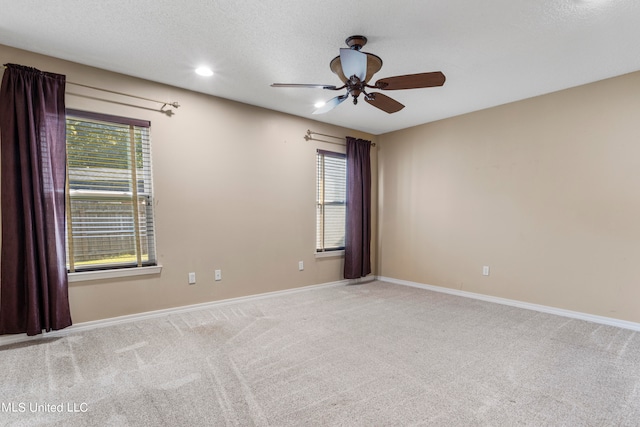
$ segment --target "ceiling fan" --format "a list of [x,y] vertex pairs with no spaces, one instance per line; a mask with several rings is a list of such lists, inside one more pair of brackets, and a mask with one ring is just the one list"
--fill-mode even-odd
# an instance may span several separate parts
[[328,112],[347,99],[351,95],[353,99],[353,104],[357,104],[359,95],[363,94],[366,102],[390,114],[401,110],[405,105],[379,92],[367,92],[366,88],[381,90],[393,90],[422,88],[442,86],[445,81],[445,76],[441,71],[404,75],[384,78],[379,80],[373,85],[368,84],[374,74],[380,70],[383,63],[381,58],[371,53],[361,52],[361,48],[366,44],[367,38],[360,35],[355,35],[346,39],[346,43],[350,48],[340,48],[340,55],[334,58],[330,63],[330,68],[340,79],[345,84],[339,87],[333,85],[313,84],[295,84],[275,83],[270,86],[275,87],[318,88],[332,90],[341,90],[346,88],[347,93],[335,97],[328,101],[322,106],[316,109],[312,114],[320,114]]

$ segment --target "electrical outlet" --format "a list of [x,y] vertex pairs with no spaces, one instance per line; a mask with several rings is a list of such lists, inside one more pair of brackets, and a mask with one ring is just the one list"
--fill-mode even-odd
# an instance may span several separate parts
[[489,272],[490,272],[489,266],[483,266],[483,268],[482,272],[483,276],[489,276]]
[[222,279],[222,275],[221,270],[217,269],[219,270],[215,270],[215,281],[221,281]]
[[192,285],[196,283],[196,274],[195,272],[192,272],[188,273],[188,282],[191,286]]
[[299,261],[298,265],[299,271],[303,271],[304,269],[304,263],[303,261]]

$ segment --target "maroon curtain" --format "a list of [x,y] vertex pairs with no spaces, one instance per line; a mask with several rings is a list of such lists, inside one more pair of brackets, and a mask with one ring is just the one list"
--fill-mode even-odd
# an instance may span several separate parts
[[0,126],[2,246],[0,256],[0,334],[25,333],[35,335],[47,331],[61,329],[71,325],[65,253],[65,190],[66,168],[65,106],[64,102],[65,76],[40,71],[36,69],[12,64],[8,64],[3,77],[0,92]]
[[371,228],[371,174],[370,153],[371,141],[347,137],[346,155],[347,163],[347,197],[346,220],[345,251],[344,278],[351,279],[363,277],[371,273],[370,252]]

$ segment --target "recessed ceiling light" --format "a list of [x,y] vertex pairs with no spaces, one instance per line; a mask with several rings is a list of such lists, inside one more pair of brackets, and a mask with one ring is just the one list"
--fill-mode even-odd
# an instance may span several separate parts
[[320,108],[322,107],[327,103],[324,101],[319,101],[314,104],[315,109],[316,108]]
[[212,76],[214,74],[212,70],[210,68],[202,66],[203,67],[198,67],[195,71],[198,75],[208,77],[208,76]]

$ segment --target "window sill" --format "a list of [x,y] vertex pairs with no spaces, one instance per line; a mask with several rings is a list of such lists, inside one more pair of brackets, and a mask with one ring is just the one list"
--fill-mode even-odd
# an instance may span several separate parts
[[315,258],[321,258],[340,257],[344,257],[345,251],[343,250],[338,250],[336,251],[316,252],[315,254]]
[[68,283],[77,282],[81,282],[93,280],[109,279],[113,278],[126,277],[145,275],[160,274],[162,269],[162,265],[155,266],[119,269],[94,271],[68,273]]

